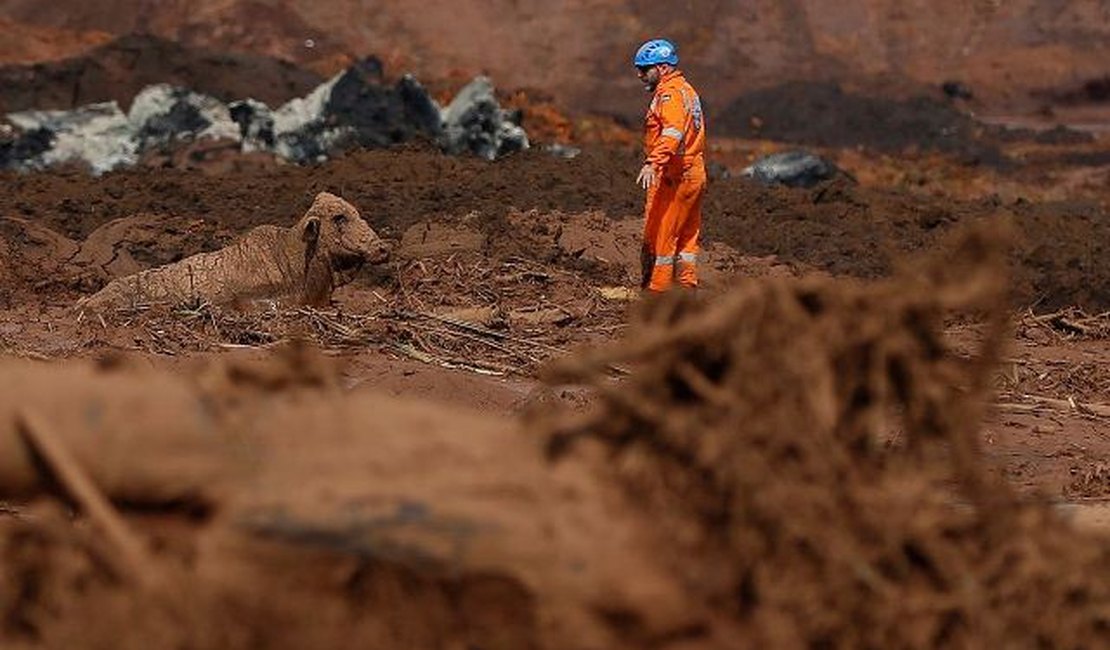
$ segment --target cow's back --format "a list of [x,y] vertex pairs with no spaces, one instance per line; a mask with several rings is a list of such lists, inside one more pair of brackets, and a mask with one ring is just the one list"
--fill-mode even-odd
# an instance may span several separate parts
[[266,225],[257,227],[230,245],[217,251],[197,254],[175,263],[143,271],[134,275],[113,280],[97,293],[77,303],[79,308],[96,310],[117,309],[140,305],[172,305],[200,302],[226,304],[236,300],[269,297],[278,298],[296,294],[303,280],[303,261],[297,262],[298,251],[289,230],[276,226]]

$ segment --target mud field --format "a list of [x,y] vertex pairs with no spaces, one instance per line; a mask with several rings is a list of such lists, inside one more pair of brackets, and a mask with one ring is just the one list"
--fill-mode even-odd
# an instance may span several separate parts
[[[442,154],[427,143],[351,152],[315,166],[297,166],[214,142],[187,142],[97,178],[76,167],[0,177],[0,648],[379,648],[586,649],[1101,647],[1110,645],[1110,233],[1110,140],[1085,130],[985,124],[952,104],[802,83],[752,92],[723,108],[706,203],[701,289],[648,301],[638,294],[641,200],[635,134],[613,121],[559,113],[535,90],[517,93],[526,127],[582,149],[568,160],[537,146],[492,162]],[[119,278],[220,249],[259,226],[295,227],[320,191],[346,198],[390,249],[388,261],[364,266],[323,305],[261,299],[220,306],[200,298],[83,311],[77,303]],[[208,53],[152,38],[83,35],[96,48],[75,59],[9,65],[0,108],[64,108],[95,99],[120,101],[165,74],[226,99],[267,91],[274,103],[310,90],[320,76],[261,55]],[[846,172],[811,189],[765,187],[739,174],[758,155],[797,146],[820,152]],[[443,76],[428,87],[453,88],[458,80]],[[859,122],[860,110],[890,119]]]

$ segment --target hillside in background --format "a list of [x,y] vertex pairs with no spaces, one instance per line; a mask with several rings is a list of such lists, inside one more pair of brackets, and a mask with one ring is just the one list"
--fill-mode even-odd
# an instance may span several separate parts
[[1088,100],[1083,91],[1107,75],[1110,7],[1096,0],[975,0],[846,0],[834,3],[817,0],[680,0],[664,3],[641,0],[567,0],[557,3],[534,0],[427,0],[419,3],[397,0],[120,0],[78,1],[0,0],[0,28],[8,44],[0,49],[0,62],[15,63],[71,56],[80,48],[104,43],[106,34],[148,33],[188,45],[276,56],[329,75],[360,55],[375,54],[393,71],[412,71],[423,79],[466,79],[479,72],[489,72],[502,88],[537,88],[571,111],[613,113],[634,118],[643,105],[628,59],[637,42],[647,37],[666,35],[678,40],[690,75],[699,83],[711,112],[750,90],[797,80],[833,81],[867,93],[905,94],[936,90],[941,82],[958,79],[973,91],[977,110],[998,113],[1033,111],[1061,96]]

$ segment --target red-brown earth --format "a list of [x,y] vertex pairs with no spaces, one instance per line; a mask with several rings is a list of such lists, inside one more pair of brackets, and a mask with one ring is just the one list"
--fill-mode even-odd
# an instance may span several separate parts
[[[913,90],[956,76],[970,83],[983,107],[1098,108],[1098,92],[1077,93],[1102,73],[1101,10],[1088,2],[955,5],[962,23],[934,7],[862,2],[839,7],[575,4],[558,20],[523,2],[512,28],[491,17],[505,6],[457,4],[450,29],[430,9],[391,3],[363,22],[345,3],[121,2],[48,9],[40,3],[5,1],[0,13],[43,31],[25,33],[57,50],[11,59],[11,105],[115,99],[124,104],[147,80],[190,83],[216,95],[294,97],[356,55],[373,51],[394,71],[413,68],[444,89],[485,68],[505,87],[556,101],[554,120],[582,142],[598,127],[607,135],[569,161],[534,150],[493,163],[445,156],[421,147],[353,152],[315,168],[200,147],[97,178],[77,169],[1,176],[0,342],[5,360],[0,485],[20,484],[0,506],[0,634],[4,647],[328,647],[336,637],[389,647],[649,647],[1002,645],[1031,620],[1051,647],[1098,647],[1105,638],[1110,436],[1110,273],[1105,266],[1110,148],[1100,137],[994,131],[943,104],[904,103]],[[663,24],[674,29],[717,105],[781,79],[819,81],[842,74],[849,108],[865,98],[890,116],[920,116],[941,130],[905,140],[907,119],[865,130],[843,113],[813,133],[806,119],[768,123],[767,110],[790,107],[793,89],[746,97],[762,125],[737,117],[735,138],[715,138],[709,158],[735,176],[712,180],[706,201],[703,306],[671,313],[675,323],[705,324],[682,340],[705,384],[654,342],[667,311],[636,318],[640,194],[633,182],[639,156],[588,114],[629,111],[643,99],[627,75],[625,47]],[[322,189],[343,195],[395,246],[390,264],[367,270],[326,309],[266,308],[248,312],[195,304],[91,318],[73,311],[74,301],[116,276],[219,247],[256,224],[291,224]],[[14,424],[29,413],[69,445],[149,551],[122,561],[101,524],[56,507],[57,462],[21,463],[36,438]],[[755,156],[798,144],[816,147],[851,175],[811,189],[764,188],[734,175]],[[194,447],[163,438],[170,429],[212,416],[221,460],[248,486],[223,502],[214,482],[169,498],[151,496],[188,473]],[[1003,258],[1013,280],[1000,302],[978,299],[983,271],[957,254],[952,235],[1004,223],[1014,234]],[[602,358],[594,392],[577,383],[544,387],[538,379],[549,362],[577,363],[576,347],[617,342],[633,327],[627,359]],[[565,424],[516,418],[557,408],[579,426],[601,403],[606,417],[560,462],[547,455]],[[205,53],[138,37],[139,65],[99,35],[135,29],[239,54]],[[126,577],[153,557],[153,571],[195,598],[192,609]],[[1009,317],[1001,349],[988,349],[990,315]],[[554,51],[530,47],[537,42],[563,44],[574,65],[545,66]],[[688,415],[711,435],[683,438]],[[923,265],[914,254],[950,255],[949,264]],[[823,86],[807,85],[800,98],[829,98]],[[25,64],[86,52],[76,63]],[[310,74],[259,53],[315,66]],[[974,463],[961,465],[960,446],[969,440]],[[874,78],[900,78],[877,95]],[[744,307],[722,324],[713,313]],[[942,319],[940,304],[966,308]]]

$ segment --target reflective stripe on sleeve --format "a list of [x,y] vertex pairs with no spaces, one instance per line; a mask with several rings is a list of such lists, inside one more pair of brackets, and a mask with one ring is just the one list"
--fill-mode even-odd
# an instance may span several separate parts
[[674,264],[675,260],[675,256],[655,256],[655,266],[670,265]]
[[683,252],[678,254],[678,258],[680,262],[691,264],[696,264],[697,260],[697,253]]
[[[692,108],[690,100],[685,89],[680,87],[680,91],[685,111],[685,118],[688,125],[691,114],[691,110]],[[678,150],[676,153],[679,155],[685,155],[685,139],[680,137],[680,145]]]
[[667,127],[662,130],[661,135],[665,137],[670,137],[675,139],[681,141],[683,137],[682,131],[676,128],[672,127]]

